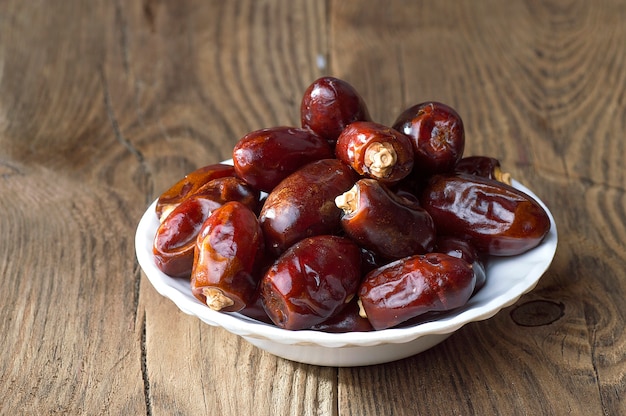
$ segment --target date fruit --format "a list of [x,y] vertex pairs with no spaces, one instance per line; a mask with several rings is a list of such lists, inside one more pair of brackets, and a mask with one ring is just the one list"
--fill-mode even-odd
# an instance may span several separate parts
[[330,333],[363,332],[368,332],[374,330],[370,322],[365,318],[360,316],[359,313],[358,298],[355,296],[341,311],[319,324],[313,326],[309,329]]
[[367,274],[360,286],[358,293],[362,316],[366,316],[372,325],[377,330],[393,327],[403,322],[429,312],[438,312],[451,310],[465,305],[474,290],[475,278],[471,267],[465,260],[440,253],[429,253],[424,255],[416,255],[390,263]]
[[233,152],[233,159],[235,170],[238,176],[255,188],[262,191],[269,192],[281,181],[290,174],[306,164],[316,160],[332,158],[333,152],[327,141],[311,131],[297,128],[281,126],[254,131],[244,136],[235,146]]
[[304,239],[291,247],[279,257],[262,278],[260,285],[260,292],[264,307],[271,320],[280,328],[296,330],[309,328],[325,321],[337,313],[355,296],[361,277],[360,263],[361,259],[360,249],[355,243],[344,237],[324,235]]
[[510,256],[520,254],[537,246],[543,239],[550,229],[550,219],[541,205],[527,194],[501,182],[468,174],[457,173],[432,177],[420,200],[422,205],[431,215],[440,234],[459,237],[468,241],[481,253],[498,256]]
[[155,262],[158,268],[166,274],[172,277],[189,277],[192,271],[196,238],[204,222],[215,209],[219,208],[222,204],[206,196],[194,195],[181,202],[160,224],[156,233],[153,245],[153,251]]
[[260,226],[254,212],[240,202],[230,201],[216,209],[203,224],[197,238],[191,280],[191,286],[193,295],[213,310],[237,312],[253,302],[261,275],[259,271],[263,260],[264,244]]
[[409,175],[413,167],[413,150],[411,138],[391,128],[378,123],[365,121],[359,121],[350,124],[342,131],[337,140],[335,151],[336,157],[349,165],[360,175],[376,179],[388,184],[397,182]]
[[426,210],[412,205],[408,205],[377,180],[371,179],[361,179],[349,190],[335,199],[336,205],[343,210],[341,225],[346,234],[361,246],[387,259],[397,259],[416,254],[422,254],[432,250],[435,239],[435,227],[432,219]]
[[185,199],[193,194],[200,188],[208,182],[217,178],[235,175],[235,171],[233,166],[219,163],[205,166],[195,170],[189,173],[160,195],[157,201],[155,210],[160,222],[179,204]]
[[242,203],[255,212],[258,210],[260,203],[260,192],[239,178],[234,176],[229,176],[211,180],[196,191],[193,196],[203,196],[212,200],[221,205],[227,202],[233,201],[237,201]]
[[423,176],[451,171],[463,155],[465,144],[465,134],[462,119],[455,110],[447,105],[437,102],[431,101],[412,106],[399,115],[392,127],[413,139],[415,169]]
[[370,121],[371,118],[365,102],[353,86],[343,80],[331,77],[322,77],[313,82],[306,90],[302,98],[300,111],[302,127],[312,130],[333,145],[344,128],[349,124],[355,121]]
[[296,242],[307,237],[324,234],[332,234],[341,229],[340,223],[341,209],[337,208],[334,202],[334,198],[349,189],[355,183],[356,175],[352,169],[339,160],[335,159],[323,159],[306,165],[283,180],[267,197],[259,215],[259,219],[265,239],[268,252],[274,255],[279,255]]
[[499,160],[495,158],[486,156],[469,156],[461,158],[454,168],[454,172],[460,172],[496,180],[511,185],[512,182],[510,174],[502,171],[501,165]]

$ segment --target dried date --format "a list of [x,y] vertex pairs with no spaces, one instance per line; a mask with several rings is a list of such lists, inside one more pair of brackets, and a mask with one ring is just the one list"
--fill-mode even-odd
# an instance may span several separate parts
[[540,204],[524,192],[497,181],[468,174],[457,173],[445,175],[437,175],[432,178],[421,196],[421,204],[431,215],[440,234],[459,237],[467,240],[482,253],[499,256],[517,255],[535,247],[541,242],[550,229],[550,220],[546,212]]
[[393,327],[405,321],[430,312],[448,311],[465,305],[474,290],[475,278],[471,267],[465,260],[440,253],[429,253],[424,255],[417,255],[392,262],[367,274],[359,289],[358,293],[362,316],[365,316],[376,330]]

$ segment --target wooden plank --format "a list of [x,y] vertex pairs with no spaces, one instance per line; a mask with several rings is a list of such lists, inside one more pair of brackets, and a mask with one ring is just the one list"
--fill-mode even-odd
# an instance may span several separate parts
[[3,352],[0,373],[1,414],[104,414],[137,414],[146,413],[135,319],[137,304],[135,284],[140,275],[133,257],[132,214],[144,199],[133,197],[133,186],[123,186],[137,164],[114,138],[107,117],[97,69],[102,50],[98,35],[102,35],[107,9],[94,4],[90,11],[65,1],[52,13],[45,6],[37,7],[19,2],[3,2],[0,30],[2,45],[0,52],[0,173],[0,226],[1,314],[0,348]]
[[[618,248],[626,236],[622,161],[625,148],[610,138],[609,130],[623,131],[623,106],[619,104],[624,87],[623,50],[624,27],[614,23],[625,14],[620,2],[603,2],[603,7],[565,3],[431,2],[385,2],[362,7],[353,2],[331,2],[331,67],[336,74],[349,80],[362,91],[375,118],[384,123],[391,123],[402,109],[420,101],[439,100],[456,107],[465,121],[468,154],[487,154],[500,158],[514,176],[530,186],[555,212],[560,234],[560,247],[553,265],[536,290],[488,321],[469,325],[442,344],[421,355],[389,365],[339,370],[339,414],[618,414],[624,412],[624,365],[623,300],[626,290],[621,278],[625,256]],[[563,315],[553,321],[527,327],[515,322],[561,311]],[[584,176],[591,184],[575,184]]]

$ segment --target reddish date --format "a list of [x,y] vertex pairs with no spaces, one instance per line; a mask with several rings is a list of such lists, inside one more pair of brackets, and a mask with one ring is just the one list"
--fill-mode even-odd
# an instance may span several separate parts
[[214,179],[229,176],[234,176],[235,172],[234,167],[226,164],[213,164],[194,170],[181,179],[167,190],[161,194],[157,201],[155,210],[160,222],[179,204],[185,199],[193,194],[200,188],[208,182]]
[[182,202],[163,220],[157,230],[153,246],[153,251],[155,262],[158,268],[166,274],[172,277],[189,277],[192,270],[195,245],[197,236],[203,223],[215,209],[219,208],[222,204],[206,196],[198,195],[193,195]]
[[376,330],[389,328],[426,313],[451,310],[462,306],[467,302],[474,290],[475,278],[471,267],[465,260],[440,253],[430,253],[423,255],[418,255],[399,260],[368,273],[361,285],[358,294],[362,312]]
[[269,192],[283,179],[304,165],[315,160],[331,158],[333,153],[327,141],[311,131],[290,127],[276,127],[254,131],[244,136],[235,146],[233,152],[233,161],[237,175],[258,190]]
[[335,206],[334,198],[349,189],[355,183],[356,175],[352,169],[337,159],[324,159],[309,164],[284,179],[268,196],[261,210],[259,218],[264,234],[268,252],[274,255],[279,255],[296,242],[306,237],[324,234],[332,234],[341,229],[340,222],[341,210]]
[[291,247],[273,264],[261,280],[260,291],[264,307],[271,320],[280,328],[294,330],[305,329],[320,324],[336,314],[355,296],[361,277],[361,256],[359,247],[349,239],[337,236],[322,235],[303,239]]
[[349,165],[359,174],[376,179],[388,184],[395,183],[406,177],[411,171],[413,167],[413,149],[411,139],[407,136],[389,127],[374,122],[358,121],[347,126],[338,137],[335,152],[338,159],[342,160]]
[[462,119],[454,109],[442,103],[431,101],[412,106],[399,115],[392,127],[413,139],[415,166],[419,175],[424,176],[451,171],[463,155],[465,144],[465,134]]
[[191,280],[191,286],[193,295],[212,309],[216,310],[236,312],[244,308],[253,301],[260,278],[259,268],[263,260],[264,244],[261,229],[256,216],[249,208],[237,201],[231,201],[216,209],[203,224],[197,238]]
[[221,177],[210,181],[198,189],[179,204],[167,215],[162,220],[157,230],[153,246],[153,251],[156,265],[162,271],[171,277],[189,277],[192,269],[196,238],[202,225],[212,212],[225,203],[231,201],[238,201],[255,211],[259,204],[259,192],[253,189],[239,178],[233,177]]
[[532,198],[523,192],[503,183],[489,179],[461,173],[455,174],[437,175],[432,178],[421,196],[421,204],[430,213],[440,234],[455,236],[467,240],[482,253],[499,256],[508,256],[520,254],[537,246],[549,231],[550,220],[545,210]]
[[312,83],[306,90],[303,96],[300,110],[302,127],[312,130],[333,145],[344,128],[349,124],[355,121],[370,121],[371,119],[365,102],[353,86],[343,80],[331,77],[322,77]]
[[346,234],[361,246],[387,259],[397,259],[416,254],[422,254],[432,250],[435,239],[435,229],[433,220],[425,209],[404,203],[404,200],[396,196],[378,181],[371,179],[361,179],[348,191],[336,198],[335,204],[344,211],[341,220],[342,227]]

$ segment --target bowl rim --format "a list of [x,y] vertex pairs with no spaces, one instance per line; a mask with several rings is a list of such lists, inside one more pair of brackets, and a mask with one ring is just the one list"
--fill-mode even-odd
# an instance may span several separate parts
[[[558,242],[557,231],[553,215],[544,203],[533,192],[514,179],[512,185],[535,199],[546,211],[550,219],[551,224],[549,232],[538,246],[518,256],[510,257],[492,257],[486,264],[489,285],[489,271],[499,263],[513,263],[523,258],[529,266],[526,276],[498,295],[483,302],[470,300],[465,306],[441,315],[435,319],[409,326],[391,328],[377,331],[333,333],[311,330],[287,330],[249,318],[238,313],[226,313],[212,310],[193,296],[188,280],[169,277],[159,270],[154,262],[152,254],[152,242],[159,223],[155,213],[156,200],[152,202],[142,216],[138,224],[135,239],[136,255],[141,268],[158,293],[174,302],[182,312],[197,317],[209,325],[222,327],[228,331],[245,338],[267,339],[281,344],[296,345],[317,345],[326,347],[371,346],[387,343],[405,343],[430,334],[446,334],[454,332],[470,322],[484,320],[492,317],[502,309],[514,304],[523,295],[534,289],[541,277],[549,267],[555,255]],[[472,298],[479,298],[483,288]]]

